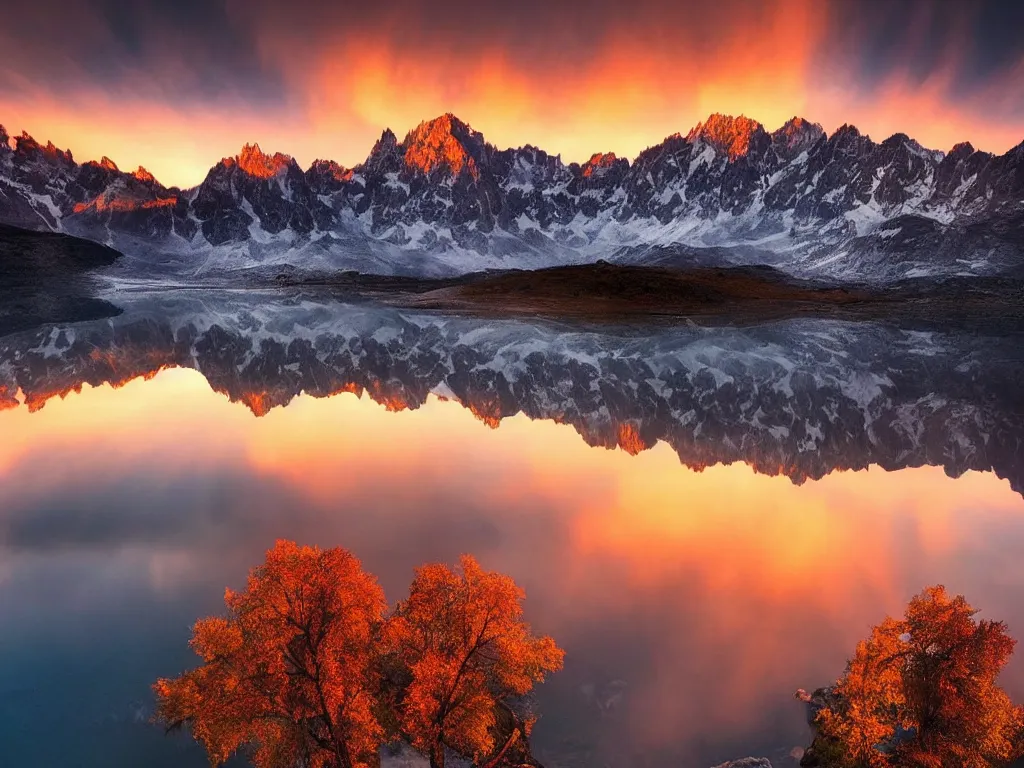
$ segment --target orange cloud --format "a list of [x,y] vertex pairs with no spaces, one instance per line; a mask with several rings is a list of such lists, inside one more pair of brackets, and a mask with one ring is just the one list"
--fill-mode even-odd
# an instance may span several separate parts
[[532,144],[580,162],[600,150],[630,157],[672,133],[687,130],[712,111],[744,112],[775,127],[806,107],[805,80],[826,23],[821,5],[803,0],[792,0],[722,30],[712,47],[683,35],[676,42],[663,37],[654,45],[633,35],[612,33],[594,43],[594,50],[577,59],[554,58],[530,62],[515,61],[508,50],[467,51],[443,41],[412,48],[392,42],[386,35],[374,38],[340,36],[312,58],[296,57],[289,46],[268,43],[265,54],[281,66],[294,91],[303,94],[313,126],[346,125],[392,127],[400,133],[424,119],[449,111],[465,118],[499,147]]
[[[550,35],[534,50],[499,35],[414,34],[415,21],[393,14],[375,22],[340,24],[306,37],[269,23],[253,28],[257,50],[266,68],[280,73],[287,100],[273,107],[248,102],[245,87],[236,88],[221,101],[177,105],[160,100],[160,90],[139,75],[111,90],[84,81],[75,96],[58,98],[24,76],[18,89],[0,96],[0,115],[12,132],[23,129],[72,149],[79,161],[109,155],[122,167],[146,166],[165,184],[195,185],[221,156],[234,155],[245,142],[258,141],[264,149],[292,154],[305,166],[317,158],[331,158],[351,167],[363,160],[384,127],[401,135],[421,121],[449,111],[461,116],[499,147],[535,144],[570,161],[582,161],[599,151],[630,157],[674,132],[684,132],[712,112],[743,113],[774,129],[796,114],[822,123],[828,131],[850,121],[879,141],[900,130],[933,148],[945,150],[966,139],[982,149],[1002,153],[1024,139],[1024,56],[969,90],[962,87],[965,50],[951,46],[926,76],[914,76],[912,64],[923,45],[920,31],[908,30],[908,59],[880,78],[865,78],[855,64],[834,53],[835,21],[827,4],[806,0],[753,5],[725,2],[716,18],[689,25],[672,15],[659,25],[652,11],[636,21],[611,20],[588,40],[567,40],[562,50],[559,35]],[[240,6],[238,15],[248,21],[253,15]]]

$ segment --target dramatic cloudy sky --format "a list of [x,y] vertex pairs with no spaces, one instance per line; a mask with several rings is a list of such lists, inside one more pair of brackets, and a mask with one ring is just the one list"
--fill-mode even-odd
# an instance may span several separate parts
[[79,161],[108,155],[124,168],[145,165],[167,184],[191,185],[201,181],[207,168],[248,141],[292,154],[304,165],[322,156],[350,165],[362,160],[385,125],[402,135],[419,121],[451,110],[501,146],[533,143],[575,161],[601,150],[629,156],[716,111],[753,116],[772,130],[794,114],[819,122],[829,131],[849,121],[879,140],[903,130],[932,148],[947,149],[960,139],[999,153],[1024,140],[1024,4],[1021,0],[647,0],[519,0],[499,3],[470,0],[33,0],[5,7],[0,28],[0,122],[13,134],[23,130],[72,150]]

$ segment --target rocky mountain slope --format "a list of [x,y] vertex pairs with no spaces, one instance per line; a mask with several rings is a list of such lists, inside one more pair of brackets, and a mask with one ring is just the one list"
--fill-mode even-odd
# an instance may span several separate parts
[[308,297],[210,292],[135,295],[118,318],[42,328],[0,338],[0,408],[37,408],[84,385],[118,384],[171,367],[195,368],[218,391],[260,416],[304,393],[319,398],[346,392],[365,394],[392,411],[418,407],[433,395],[459,402],[492,428],[515,413],[571,425],[588,444],[637,453],[665,441],[690,468],[743,460],[759,472],[787,475],[796,483],[840,469],[861,469],[873,464],[892,469],[930,464],[956,476],[967,470],[992,470],[1024,494],[1024,415],[1020,408],[1019,383],[1024,375],[1024,352],[1017,337],[914,332],[876,324],[802,319],[744,328],[674,328],[642,334],[580,331],[534,322],[457,318]]
[[450,113],[417,126],[401,140],[387,129],[364,162],[351,169],[320,159],[304,170],[287,154],[267,154],[254,144],[214,165],[198,188],[166,188],[144,169],[123,173],[109,158],[78,164],[68,152],[23,135],[11,139],[0,126],[0,222],[31,228],[64,231],[109,244],[127,253],[127,274],[197,276],[241,270],[317,272],[351,269],[379,274],[448,275],[490,268],[531,268],[604,259],[629,263],[765,263],[799,274],[866,280],[922,275],[1024,273],[1024,143],[999,157],[960,143],[947,153],[926,149],[902,133],[877,143],[847,124],[829,136],[817,125],[796,117],[773,133],[749,118],[713,115],[685,135],[674,134],[631,161],[600,152],[583,164],[569,163],[532,146],[500,150]]

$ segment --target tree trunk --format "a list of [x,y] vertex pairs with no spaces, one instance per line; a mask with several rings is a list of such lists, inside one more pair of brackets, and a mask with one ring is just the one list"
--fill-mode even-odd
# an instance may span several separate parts
[[516,741],[520,733],[520,729],[518,721],[505,743],[496,755],[481,766],[481,768],[496,768],[509,749]]
[[429,757],[430,768],[444,768],[445,764],[445,748],[443,742],[439,740],[432,746]]

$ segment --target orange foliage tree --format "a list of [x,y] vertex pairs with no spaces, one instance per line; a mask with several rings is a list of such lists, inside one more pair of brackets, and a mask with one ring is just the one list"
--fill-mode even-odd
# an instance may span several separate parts
[[395,705],[401,729],[414,747],[429,757],[431,768],[444,768],[446,747],[477,762],[494,752],[496,725],[504,701],[527,693],[549,673],[561,668],[564,654],[550,637],[536,637],[522,618],[524,593],[508,576],[483,570],[473,557],[463,556],[457,569],[438,564],[418,568],[407,600],[398,605],[388,629],[396,655],[408,673],[408,680]]
[[[529,755],[526,739],[532,721],[520,717],[508,704],[510,698],[526,694],[551,671],[561,668],[563,653],[549,637],[535,637],[522,618],[523,591],[508,577],[483,570],[472,557],[463,556],[459,570],[433,564],[418,569],[408,598],[388,616],[381,588],[351,554],[339,548],[322,550],[279,540],[262,565],[251,572],[245,592],[226,591],[227,618],[206,618],[196,623],[191,644],[204,663],[178,678],[156,681],[157,719],[172,727],[188,724],[214,764],[220,764],[242,747],[249,750],[258,768],[361,768],[378,764],[381,744],[400,737],[428,756],[435,767],[444,765],[445,747],[493,767],[513,754]],[[505,742],[496,751],[496,734]]]
[[221,763],[242,746],[250,747],[255,764],[261,768],[302,765],[312,768],[353,768],[379,764],[379,748],[385,736],[376,712],[379,677],[373,652],[386,608],[383,591],[374,578],[363,571],[358,560],[342,549],[321,550],[280,540],[267,554],[266,562],[251,573],[245,592],[225,592],[229,618],[207,618],[196,623],[191,644],[204,664],[174,680],[162,679],[155,684],[159,719],[171,726],[188,723],[215,765]]
[[1024,731],[1024,709],[1014,705],[995,680],[1011,655],[1015,644],[1002,622],[975,619],[976,612],[962,596],[950,597],[941,585],[927,589],[912,599],[902,620],[887,618],[873,630],[869,639],[861,642],[834,691],[836,704],[821,711],[818,718],[821,734],[838,747],[839,761],[847,766],[957,766],[961,768],[986,768],[1008,764],[1021,755]]

